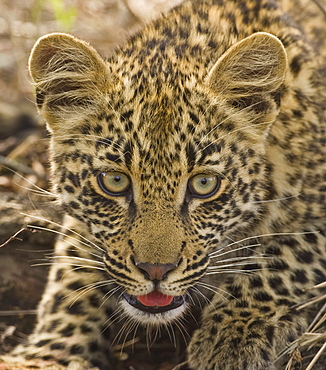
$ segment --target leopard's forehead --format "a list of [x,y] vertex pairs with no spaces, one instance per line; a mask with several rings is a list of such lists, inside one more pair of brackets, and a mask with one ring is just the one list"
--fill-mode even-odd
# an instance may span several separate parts
[[[208,162],[218,164],[220,147],[226,141],[218,139],[217,130],[214,134],[215,140],[211,140],[212,135],[210,125],[200,124],[200,118],[190,111],[178,109],[168,114],[163,106],[153,110],[156,104],[145,103],[138,105],[137,109],[130,109],[121,113],[104,114],[100,115],[95,127],[91,125],[83,127],[83,133],[87,135],[84,141],[88,144],[80,150],[89,153],[94,152],[93,161],[94,170],[100,171],[112,168],[128,173],[142,185],[143,191],[147,192],[151,189],[157,191],[160,187],[173,193],[176,185],[180,178],[189,174],[194,170],[195,166],[205,166]],[[207,120],[207,114],[201,118]],[[212,153],[216,153],[215,158]]]
[[[203,83],[194,78],[190,78],[184,81],[182,77],[175,76],[173,87],[169,82],[163,84],[160,77],[133,82],[132,74],[127,74],[124,78],[120,78],[111,71],[115,77],[113,86],[109,86],[107,94],[107,103],[99,109],[96,116],[91,116],[74,128],[74,133],[93,136],[94,140],[89,143],[87,151],[92,143],[95,147],[94,157],[100,160],[107,160],[123,166],[136,174],[141,172],[150,175],[154,171],[158,173],[164,171],[178,177],[177,172],[172,173],[172,169],[184,169],[188,174],[198,165],[205,165],[213,160],[217,163],[222,147],[231,146],[238,140],[239,147],[247,147],[246,139],[253,143],[254,137],[246,136],[244,130],[239,133],[237,129],[238,122],[248,119],[245,111],[228,109],[209,92]],[[146,74],[146,68],[141,72]],[[128,69],[129,65],[123,68]]]
[[[198,109],[196,113],[184,104],[180,110],[182,103],[176,99],[174,110],[170,109],[173,114],[167,114],[165,109],[159,110],[145,100],[135,108],[126,102],[120,112],[110,103],[105,112],[99,113],[96,118],[86,120],[75,132],[68,147],[67,142],[59,141],[65,148],[65,156],[72,160],[65,160],[65,167],[61,166],[62,160],[58,154],[59,171],[63,173],[67,170],[83,180],[89,176],[112,170],[120,171],[127,174],[132,180],[135,194],[137,189],[137,199],[138,205],[153,202],[157,204],[182,204],[189,177],[197,173],[211,172],[225,178],[233,186],[237,186],[239,168],[245,168],[250,158],[254,156],[254,144],[248,150],[248,143],[254,143],[252,137],[246,137],[246,133],[236,129],[237,114],[234,118],[226,118],[218,105],[209,105],[205,109]],[[246,170],[243,181],[249,183],[255,180],[254,174],[250,179]],[[259,173],[257,161],[253,160],[251,167],[255,167],[255,173]],[[197,94],[195,104],[200,105]],[[72,156],[68,157],[71,150]],[[65,180],[70,182],[69,177]]]

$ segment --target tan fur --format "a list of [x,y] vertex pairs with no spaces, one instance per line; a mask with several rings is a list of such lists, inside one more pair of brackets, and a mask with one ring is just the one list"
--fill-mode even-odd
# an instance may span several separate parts
[[[67,365],[87,360],[89,365],[104,370],[117,368],[110,347],[114,328],[106,324],[123,314],[130,319],[120,333],[131,331],[141,323],[146,327],[172,325],[190,311],[199,322],[197,330],[191,332],[185,362],[193,370],[246,370],[285,369],[285,360],[277,355],[307,328],[312,317],[308,311],[296,311],[295,306],[319,292],[311,293],[308,288],[325,280],[326,253],[325,246],[325,67],[323,58],[324,40],[317,39],[309,17],[316,16],[320,28],[325,28],[325,20],[309,2],[307,9],[309,27],[303,32],[304,16],[295,11],[296,1],[253,0],[241,1],[189,0],[144,28],[106,62],[87,43],[65,34],[50,34],[40,39],[32,50],[29,66],[35,85],[39,112],[44,116],[52,134],[51,147],[52,179],[59,203],[74,219],[67,227],[68,235],[58,242],[48,284],[40,306],[39,322],[26,347],[19,346],[14,353],[33,358],[38,357]],[[118,184],[121,173],[131,185],[120,193],[104,187],[102,175],[113,175]],[[157,292],[169,297],[170,304],[142,304]],[[198,318],[195,308],[198,296],[206,298]],[[205,193],[208,178],[214,178],[216,186]],[[199,177],[200,194],[192,183]],[[297,3],[302,10],[306,1]]]
[[[69,100],[70,105],[78,104],[80,111],[79,115],[67,105],[58,109],[58,106],[53,113],[51,108],[45,112],[45,118],[51,123],[50,130],[56,132],[56,125],[57,121],[60,123],[70,115],[74,117],[72,124],[72,128],[83,116],[87,112],[91,111],[94,107],[94,103],[100,104],[101,100],[103,96],[101,92],[107,84],[106,67],[103,60],[94,49],[84,42],[69,35],[59,33],[55,33],[40,38],[33,48],[29,62],[29,70],[34,82],[35,89],[50,93],[46,102],[48,106],[62,100]],[[95,103],[90,100],[92,96],[99,98]],[[60,124],[59,128],[63,128]]]

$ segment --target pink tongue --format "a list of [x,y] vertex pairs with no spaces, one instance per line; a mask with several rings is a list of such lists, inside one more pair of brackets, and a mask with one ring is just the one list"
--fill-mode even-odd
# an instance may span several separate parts
[[175,296],[172,296],[166,295],[156,290],[154,290],[154,291],[150,293],[145,295],[137,296],[137,298],[143,305],[148,306],[153,306],[160,307],[169,305],[172,301],[174,297]]

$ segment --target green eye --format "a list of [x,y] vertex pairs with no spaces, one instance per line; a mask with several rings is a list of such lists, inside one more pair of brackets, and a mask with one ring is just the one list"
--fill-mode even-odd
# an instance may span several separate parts
[[98,176],[98,181],[99,185],[104,192],[110,195],[115,196],[123,196],[129,190],[131,186],[131,182],[129,177],[125,174],[121,172],[115,171],[111,171],[109,172],[104,172],[99,175]]
[[220,180],[217,176],[209,174],[198,174],[189,179],[188,188],[190,193],[194,196],[200,198],[208,198],[215,194],[219,188],[220,184]]

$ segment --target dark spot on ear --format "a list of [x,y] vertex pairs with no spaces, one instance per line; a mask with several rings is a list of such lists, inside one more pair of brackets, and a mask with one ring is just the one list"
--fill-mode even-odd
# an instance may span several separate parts
[[39,109],[41,109],[43,105],[45,97],[45,93],[43,92],[38,88],[36,90],[36,103]]

